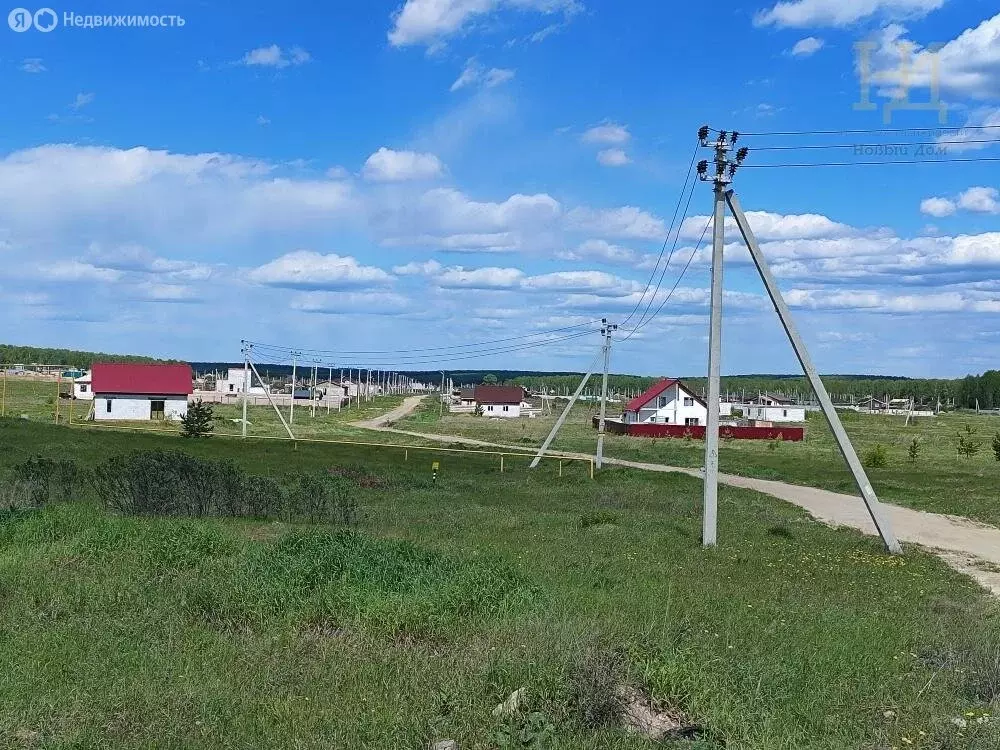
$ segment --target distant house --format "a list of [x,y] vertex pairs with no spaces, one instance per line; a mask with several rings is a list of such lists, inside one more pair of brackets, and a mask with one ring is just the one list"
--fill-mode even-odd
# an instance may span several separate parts
[[806,421],[806,411],[804,407],[787,405],[773,406],[761,406],[752,404],[742,407],[745,418],[757,421],[773,423],[797,423]]
[[459,403],[463,406],[475,406],[476,402],[475,392],[477,388],[469,386],[471,387],[462,387],[459,392]]
[[253,385],[254,376],[252,370],[249,371],[249,379],[246,368],[228,368],[225,379],[220,378],[216,379],[216,392],[231,395],[235,395],[242,394],[248,382],[250,384],[247,390],[248,395],[266,395],[267,389],[260,385]]
[[761,393],[753,403],[760,406],[779,407],[794,405],[794,399],[767,393]]
[[706,402],[686,386],[682,381],[675,379],[663,379],[629,402],[624,409],[624,422],[628,424],[658,424],[692,426],[706,426],[708,411]]
[[188,397],[192,392],[192,372],[188,364],[128,364],[94,363],[91,373],[91,383],[94,401],[94,419],[99,421],[120,420],[176,420],[187,414]]
[[[481,408],[484,416],[507,418],[516,418],[521,416],[522,408],[528,408],[529,404],[525,401],[527,394],[524,388],[519,386],[478,385],[474,389],[474,401],[477,408]],[[463,392],[463,403],[465,394]]]
[[91,373],[87,372],[73,379],[73,398],[80,400],[93,400],[93,392],[91,386]]

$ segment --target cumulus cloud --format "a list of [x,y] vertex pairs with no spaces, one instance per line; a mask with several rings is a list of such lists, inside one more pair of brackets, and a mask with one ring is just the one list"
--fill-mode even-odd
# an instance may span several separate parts
[[520,269],[512,268],[487,267],[475,269],[450,268],[435,277],[434,282],[442,288],[492,290],[514,289],[518,287],[525,275]]
[[462,72],[449,89],[454,92],[467,87],[478,85],[484,88],[492,88],[502,84],[514,78],[516,74],[514,70],[501,68],[491,68],[487,69],[483,66],[473,57],[468,60]]
[[247,52],[239,62],[244,65],[254,67],[269,67],[279,69],[305,64],[311,60],[311,55],[303,48],[295,46],[285,50],[275,44],[269,46],[256,48]]
[[[763,211],[746,211],[746,216],[751,228],[759,240],[767,240],[844,237],[859,234],[860,230],[817,214],[794,214],[786,215]],[[701,237],[710,216],[693,216],[686,219],[681,226],[681,236],[690,239],[697,239]],[[733,217],[726,217],[726,231],[734,233],[739,232]]]
[[789,53],[795,57],[808,57],[813,55],[821,49],[825,43],[823,39],[811,36],[799,40],[791,49]]
[[326,292],[320,291],[300,293],[291,299],[290,306],[295,310],[311,313],[326,314],[348,314],[355,313],[369,315],[398,315],[411,310],[410,300],[405,296],[391,292]]
[[791,289],[784,295],[790,306],[817,310],[864,310],[881,313],[904,314],[935,313],[950,313],[963,311],[982,312],[1000,312],[1000,307],[995,307],[995,301],[976,298],[966,293],[956,292],[944,292],[919,295],[908,294],[904,295],[864,290],[839,290]]
[[993,102],[1000,96],[1000,46],[997,42],[1000,37],[1000,13],[967,30],[938,48],[930,49],[906,38],[907,29],[899,24],[891,24],[885,27],[869,45],[872,67],[872,81],[883,87],[886,95],[893,96],[911,89],[926,89],[935,86],[945,93]]
[[952,215],[956,212],[956,206],[953,200],[939,197],[932,197],[922,200],[920,206],[920,211],[925,214],[935,217],[940,218]]
[[921,17],[943,6],[945,0],[782,0],[769,9],[758,12],[754,19],[755,25],[799,28],[814,27],[844,27],[874,16],[893,18],[914,18]]
[[557,251],[556,257],[563,260],[579,261],[586,260],[592,260],[606,263],[621,264],[635,264],[638,259],[637,253],[628,248],[613,244],[605,240],[591,239],[581,243],[574,248]]
[[334,290],[384,285],[392,280],[391,276],[380,268],[362,265],[353,257],[334,254],[325,255],[312,251],[300,250],[286,254],[250,271],[246,277],[251,281],[260,285],[307,290]]
[[378,182],[398,182],[414,180],[429,180],[442,176],[445,167],[436,155],[429,153],[420,153],[412,151],[397,151],[382,147],[366,160],[362,172],[365,179]]
[[996,139],[988,135],[1000,132],[1000,108],[994,109],[987,107],[972,110],[960,130],[945,133],[937,137],[936,142],[940,145],[945,146],[949,152],[958,153],[989,148],[995,145]]
[[25,58],[19,67],[22,72],[34,74],[45,72],[48,71],[41,58]]
[[70,106],[71,110],[78,111],[89,105],[95,100],[96,96],[93,92],[83,92],[77,94]]
[[632,162],[624,150],[616,148],[609,149],[601,150],[597,155],[598,162],[603,166],[614,167],[624,166]]
[[438,262],[434,260],[429,260],[424,262],[413,261],[404,265],[397,266],[392,269],[394,274],[401,276],[428,276],[438,274],[444,267]]
[[995,187],[970,187],[953,198],[933,197],[923,200],[919,206],[922,213],[939,218],[954,215],[959,209],[975,213],[1000,214],[1000,192]]
[[632,138],[627,126],[616,123],[606,123],[592,127],[585,131],[581,137],[581,141],[588,144],[605,145],[622,145],[627,143]]
[[636,207],[628,206],[615,209],[594,209],[581,206],[570,211],[567,217],[569,228],[595,234],[605,237],[615,237],[635,239],[662,240],[666,234],[666,225],[662,219]]
[[577,0],[406,0],[403,6],[394,13],[392,27],[388,33],[388,39],[391,45],[399,47],[422,44],[433,48],[440,45],[445,39],[462,31],[479,18],[493,14],[502,9],[509,9],[547,14],[560,13],[570,15],[582,7]]

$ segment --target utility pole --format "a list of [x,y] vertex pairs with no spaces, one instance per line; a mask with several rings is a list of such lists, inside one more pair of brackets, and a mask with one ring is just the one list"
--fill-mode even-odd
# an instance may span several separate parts
[[291,394],[290,413],[289,424],[294,424],[294,410],[296,386],[296,378],[297,352],[293,352],[293,368],[292,373]]
[[445,372],[441,371],[442,378],[441,381],[440,399],[439,418],[443,418],[443,411],[445,395]]
[[603,348],[603,372],[601,398],[596,458],[596,468],[601,470],[603,461],[603,450],[605,433],[610,355],[613,332],[618,329],[618,324],[608,324],[607,319],[603,318],[601,333],[605,340]]
[[327,415],[331,414],[330,413],[330,397],[332,394],[333,389],[332,370],[332,364],[330,364],[328,368],[328,391],[324,395],[326,400],[327,410]]
[[[726,131],[721,131],[716,141],[711,145],[714,149],[715,175],[708,176],[708,162],[704,161],[698,164],[698,176],[705,181],[712,181],[714,189],[714,216],[713,247],[711,269],[711,292],[707,408],[707,419],[705,435],[705,451],[702,542],[704,547],[714,547],[717,543],[717,525],[721,352],[722,318],[724,226],[726,201],[726,190],[736,169],[729,170],[730,164],[728,154],[739,135],[733,132],[731,141]],[[704,146],[708,146],[708,127],[703,127],[699,132],[699,140]]]
[[244,440],[247,436],[248,402],[248,394],[250,382],[250,370],[249,366],[250,352],[250,345],[244,340],[242,345],[244,356],[244,377],[243,392],[242,425],[241,433]]

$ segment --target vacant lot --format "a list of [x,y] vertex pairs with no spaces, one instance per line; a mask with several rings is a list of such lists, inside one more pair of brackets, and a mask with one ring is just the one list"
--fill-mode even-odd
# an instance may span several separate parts
[[[428,456],[402,463],[398,454],[337,446],[207,440],[65,428],[10,419],[0,423],[0,475],[37,454],[99,467],[107,458],[137,449],[180,448],[205,459],[230,459],[245,470],[283,482],[321,473],[348,478],[360,519],[350,529],[272,519],[167,518],[121,515],[102,508],[86,484],[72,500],[5,514],[0,523],[0,745],[18,747],[167,747],[424,748],[433,739],[456,738],[462,748],[642,748],[650,745],[614,727],[613,685],[629,684],[701,728],[673,747],[801,750],[805,748],[996,748],[1000,738],[992,718],[1000,697],[998,605],[928,554],[885,558],[872,538],[811,523],[797,509],[751,492],[720,488],[720,549],[700,550],[700,483],[690,477],[610,469],[591,482],[584,472],[529,472],[513,460],[501,476],[492,458],[440,454],[441,476],[432,482]],[[524,687],[524,706],[510,718],[493,716],[494,706]]]
[[[991,448],[992,437],[1000,431],[1000,417],[960,413],[920,419],[906,427],[904,418],[841,412],[841,418],[862,458],[878,444],[885,448],[886,466],[867,470],[881,499],[916,509],[966,516],[1000,526],[1000,465]],[[800,443],[769,441],[723,441],[720,452],[721,469],[731,473],[797,483],[853,494],[857,490],[822,415],[810,413],[805,440]],[[439,419],[437,408],[429,403],[396,426],[410,430],[458,435],[512,445],[539,446],[555,420],[555,416],[514,420],[494,420],[468,415],[447,415]],[[703,442],[680,439],[655,439],[608,435],[605,444],[606,456],[687,467],[703,466]],[[596,407],[588,405],[575,408],[552,448],[592,453],[596,448],[596,432],[590,423]],[[979,452],[970,456],[958,454],[959,434],[965,435],[967,426],[974,430],[971,440],[979,443]],[[910,459],[909,450],[914,439],[918,440],[916,459]]]

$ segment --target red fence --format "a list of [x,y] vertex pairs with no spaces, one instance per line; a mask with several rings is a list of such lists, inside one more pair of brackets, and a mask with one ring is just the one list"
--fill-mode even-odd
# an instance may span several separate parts
[[[706,427],[702,426],[688,426],[646,423],[636,424],[626,424],[616,421],[606,421],[606,431],[615,434],[625,434],[633,436],[660,438],[662,437],[704,439]],[[720,426],[720,435],[723,439],[768,440],[780,439],[784,441],[798,442],[804,439],[805,430],[801,427],[762,427],[740,426]],[[598,419],[594,417],[594,426],[597,426]]]

